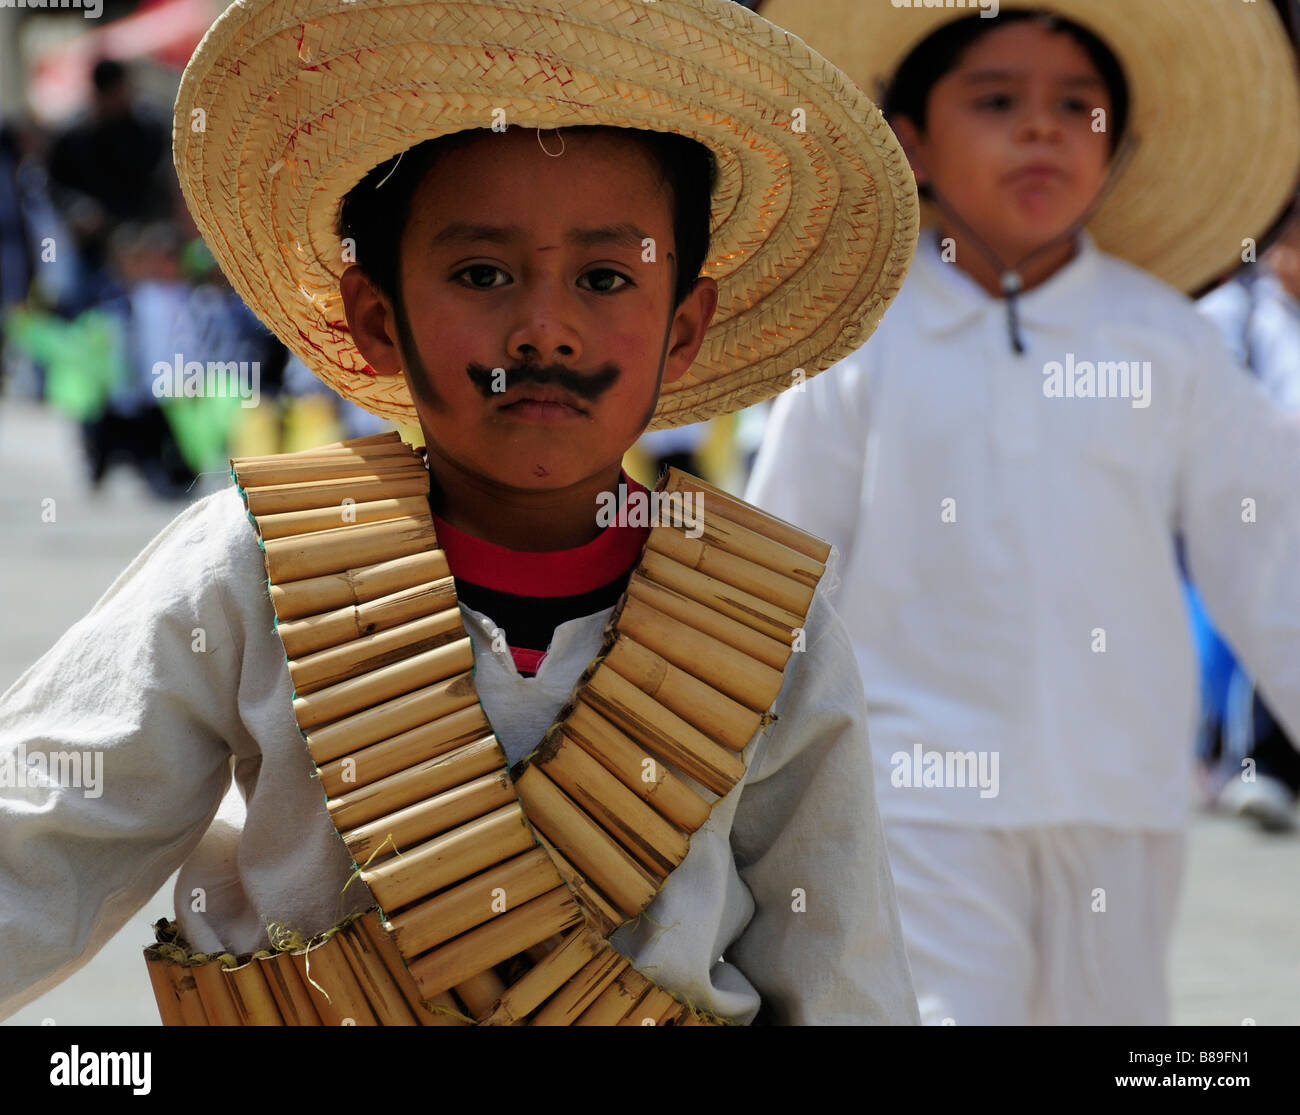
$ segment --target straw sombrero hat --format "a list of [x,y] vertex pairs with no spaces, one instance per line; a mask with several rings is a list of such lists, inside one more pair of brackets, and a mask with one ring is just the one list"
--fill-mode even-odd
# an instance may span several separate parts
[[[1140,266],[1186,292],[1196,292],[1241,263],[1244,238],[1262,236],[1286,208],[1300,184],[1300,85],[1295,54],[1276,11],[1269,2],[1243,3],[1238,0],[1001,0],[1000,10],[1035,9],[1056,13],[1093,31],[1107,43],[1125,71],[1131,98],[1129,129],[1138,146],[1088,227],[1102,249]],[[803,38],[879,100],[899,65],[920,42],[947,21],[980,15],[975,3],[955,8],[895,4],[892,0],[767,0],[759,6],[763,16]]]
[[365,409],[405,424],[418,419],[404,380],[374,375],[351,341],[338,289],[344,264],[336,224],[342,197],[371,169],[423,140],[490,124],[493,108],[505,108],[510,124],[531,128],[601,125],[679,132],[710,147],[720,170],[712,211],[713,238],[704,273],[719,282],[719,310],[690,373],[664,389],[650,428],[669,427],[740,409],[789,387],[796,367],[811,377],[864,343],[902,283],[916,243],[918,215],[914,181],[906,157],[876,107],[852,82],[796,38],[729,0],[570,0],[557,4],[365,0],[241,0],[223,14],[204,37],[184,73],[175,107],[174,157],[184,195],[201,233],[239,295],[324,382]]

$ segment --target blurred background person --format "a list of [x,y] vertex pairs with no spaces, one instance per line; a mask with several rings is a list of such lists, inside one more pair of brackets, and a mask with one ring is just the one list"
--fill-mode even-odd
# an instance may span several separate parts
[[[1198,754],[1208,769],[1206,793],[1212,803],[1250,819],[1266,831],[1285,832],[1295,830],[1295,809],[1300,792],[1300,754],[1230,647],[1211,625],[1193,590],[1194,623],[1202,666],[1203,712]],[[1225,342],[1277,405],[1300,420],[1300,218],[1294,215],[1274,244],[1251,267],[1201,300],[1199,309],[1218,326]]]

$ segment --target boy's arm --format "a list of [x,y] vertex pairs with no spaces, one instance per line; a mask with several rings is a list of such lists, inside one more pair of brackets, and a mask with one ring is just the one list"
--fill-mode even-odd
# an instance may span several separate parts
[[803,384],[803,389],[791,388],[774,401],[744,498],[749,502],[836,545],[842,563],[847,563],[855,536],[864,473],[866,421],[864,415],[868,354],[866,348]]
[[1180,449],[1178,524],[1185,542],[1188,568],[1214,622],[1250,672],[1292,740],[1300,740],[1300,417],[1278,408],[1246,372],[1232,365],[1228,353],[1212,330],[1205,325],[1197,352],[1205,354],[1192,365]]
[[732,845],[740,875],[753,895],[756,913],[725,958],[737,965],[760,993],[776,1024],[919,1023],[919,1016],[903,942],[881,821],[876,806],[862,685],[844,626],[819,588],[808,617],[806,650],[794,653],[767,738],[754,745],[755,759],[733,821]]
[[[231,780],[231,754],[253,746],[239,709],[244,638],[238,621],[227,621],[222,585],[227,577],[257,575],[257,547],[235,545],[243,506],[232,488],[195,503],[162,530],[87,613],[0,698],[0,1018],[53,987],[89,960],[189,855],[208,826]],[[43,756],[49,779],[30,769],[34,756]]]

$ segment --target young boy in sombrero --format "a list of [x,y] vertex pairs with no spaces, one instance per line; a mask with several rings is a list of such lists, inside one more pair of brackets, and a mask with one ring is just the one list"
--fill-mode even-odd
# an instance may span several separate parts
[[1294,736],[1300,718],[1300,430],[1273,409],[1183,295],[1226,271],[1283,210],[1300,177],[1300,85],[1282,28],[1268,4],[1052,1],[1049,16],[1003,2],[1000,17],[872,3],[770,4],[763,13],[822,49],[867,89],[881,87],[934,216],[901,294],[869,344],[830,372],[777,402],[747,497],[774,514],[793,516],[835,543],[844,557],[838,597],[867,685],[880,802],[923,1022],[1155,1024],[1169,1020],[1164,967],[1183,865],[1196,678],[1174,547],[1181,535],[1196,585]]
[[[843,629],[825,603],[826,545],[680,473],[654,498],[622,474],[619,460],[643,429],[703,419],[772,394],[853,350],[880,318],[910,260],[916,212],[904,155],[870,101],[796,40],[730,2],[570,3],[542,17],[523,7],[270,0],[231,7],[196,51],[177,95],[175,153],[183,190],[200,229],[237,291],[320,377],[371,412],[421,425],[422,452],[384,435],[299,454],[233,461],[236,486],[197,503],[158,536],[93,609],[3,697],[5,751],[103,751],[103,795],[93,800],[49,783],[0,791],[0,1012],[14,1009],[80,965],[180,865],[177,916],[148,959],[165,1021],[663,1023],[700,1021],[907,1022],[917,1018],[872,790],[862,691]],[[233,767],[247,816],[215,818]]]

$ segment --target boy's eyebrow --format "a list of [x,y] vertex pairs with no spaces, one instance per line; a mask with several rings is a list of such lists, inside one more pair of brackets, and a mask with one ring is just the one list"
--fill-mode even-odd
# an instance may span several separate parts
[[[1000,69],[986,69],[972,72],[963,76],[963,80],[967,84],[1002,82],[1023,78],[1028,75],[1023,71]],[[1056,79],[1059,84],[1073,87],[1092,86],[1104,86],[1105,84],[1099,76],[1079,74]]]
[[[493,225],[459,221],[450,223],[436,234],[431,242],[433,246],[461,245],[479,242],[506,244],[521,239],[526,231],[519,225]],[[646,234],[630,221],[615,224],[581,228],[570,228],[565,235],[565,240],[574,246],[585,247],[612,244],[638,249],[642,249]]]

